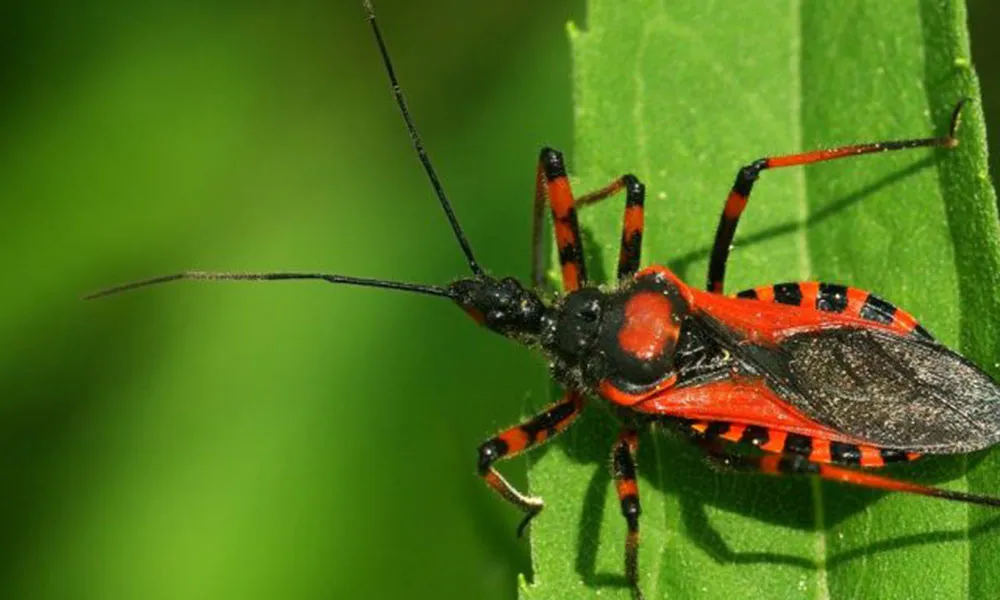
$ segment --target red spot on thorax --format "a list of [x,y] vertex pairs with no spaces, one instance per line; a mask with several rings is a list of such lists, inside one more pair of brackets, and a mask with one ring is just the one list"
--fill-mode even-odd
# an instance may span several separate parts
[[640,292],[628,299],[624,308],[624,322],[618,333],[618,342],[623,350],[642,360],[651,360],[660,356],[668,343],[673,344],[679,335],[679,329],[674,321],[671,302],[662,294],[654,292]]

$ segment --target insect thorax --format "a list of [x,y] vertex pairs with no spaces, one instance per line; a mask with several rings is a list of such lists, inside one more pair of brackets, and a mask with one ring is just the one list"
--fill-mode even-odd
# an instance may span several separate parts
[[674,374],[674,354],[681,323],[689,309],[677,286],[657,273],[649,273],[609,291],[593,288],[585,288],[572,292],[547,311],[542,320],[541,344],[551,359],[551,367],[554,377],[566,386],[578,389],[591,389],[603,380],[624,391],[635,392],[650,388]]

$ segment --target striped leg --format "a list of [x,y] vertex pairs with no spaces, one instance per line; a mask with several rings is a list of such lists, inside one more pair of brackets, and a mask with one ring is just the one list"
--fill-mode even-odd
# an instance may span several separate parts
[[543,286],[544,257],[542,251],[542,242],[543,206],[547,197],[552,211],[564,290],[568,292],[577,289],[587,282],[587,278],[582,249],[577,215],[570,183],[566,171],[563,155],[556,150],[549,148],[542,148],[536,173],[536,186],[533,210],[533,247],[532,282],[537,290]]
[[720,445],[705,441],[702,445],[713,462],[726,468],[743,471],[753,471],[773,475],[811,475],[833,481],[874,489],[910,493],[987,506],[1000,507],[1000,498],[947,490],[899,480],[889,477],[828,464],[813,462],[804,456],[796,454],[766,454],[762,456],[754,456],[731,453]]
[[717,293],[723,293],[725,272],[730,248],[739,219],[747,204],[754,184],[761,172],[767,169],[805,165],[830,160],[871,153],[925,147],[939,147],[954,148],[958,143],[955,133],[958,126],[960,113],[965,100],[961,100],[952,111],[949,131],[946,136],[905,140],[868,143],[815,151],[759,159],[740,169],[725,204],[717,229],[708,272],[708,290]]
[[482,444],[478,450],[478,472],[488,485],[509,502],[525,513],[525,517],[519,526],[517,531],[519,538],[528,524],[543,508],[543,501],[539,498],[528,496],[520,492],[507,482],[492,465],[497,461],[515,456],[530,447],[547,441],[570,426],[578,415],[582,406],[582,396],[574,392],[568,392],[562,401],[550,407],[542,413],[519,425],[506,430]]
[[626,576],[632,588],[634,597],[641,600],[643,596],[639,587],[638,564],[639,532],[639,517],[641,513],[636,476],[635,457],[638,447],[638,437],[635,430],[625,429],[620,435],[612,451],[612,469],[622,513],[627,523],[627,528],[625,551],[625,568]]
[[638,269],[641,256],[641,250],[644,227],[644,213],[645,187],[634,175],[626,174],[605,187],[585,195],[578,199],[576,204],[581,209],[587,206],[601,201],[622,190],[626,191],[626,201],[622,227],[621,242],[617,276],[618,280],[632,277]]

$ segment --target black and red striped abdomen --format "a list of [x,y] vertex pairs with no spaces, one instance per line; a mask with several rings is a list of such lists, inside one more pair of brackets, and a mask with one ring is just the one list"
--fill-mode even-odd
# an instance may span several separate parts
[[[867,292],[823,284],[782,284],[755,289],[756,298],[729,298],[704,292],[694,292],[692,313],[714,326],[719,335],[730,337],[724,344],[737,355],[740,368],[758,375],[779,402],[833,433],[821,433],[817,436],[832,441],[847,441],[924,453],[965,453],[1000,443],[1000,387],[972,363],[928,337],[911,316]],[[672,390],[655,402],[669,411]],[[729,419],[749,423],[745,419]]]

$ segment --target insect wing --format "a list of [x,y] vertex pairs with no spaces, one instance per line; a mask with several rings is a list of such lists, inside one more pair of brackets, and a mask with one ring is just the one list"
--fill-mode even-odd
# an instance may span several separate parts
[[770,380],[780,387],[788,387],[780,394],[791,404],[813,419],[848,435],[880,446],[899,448],[925,453],[966,453],[1000,443],[1000,386],[969,361],[940,344],[874,329],[856,328],[837,328],[808,331],[787,336],[779,345],[783,373],[775,374],[772,362]]

